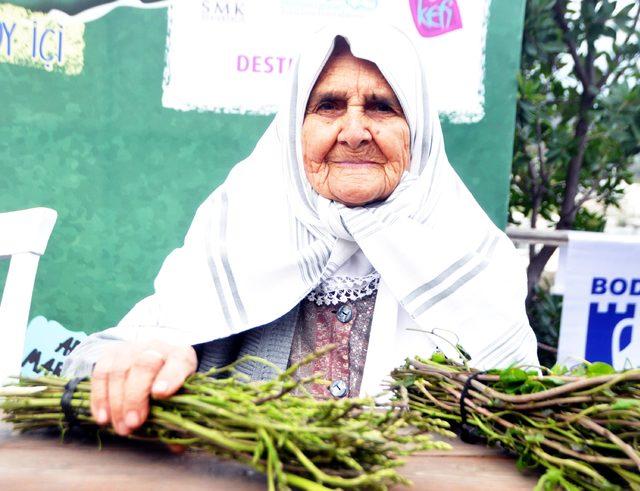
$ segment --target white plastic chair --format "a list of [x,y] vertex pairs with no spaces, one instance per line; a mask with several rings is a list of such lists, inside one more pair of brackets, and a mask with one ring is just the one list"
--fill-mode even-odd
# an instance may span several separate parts
[[7,383],[10,376],[17,376],[20,372],[33,289],[39,260],[44,253],[57,218],[57,211],[47,208],[34,208],[0,214],[0,260],[11,258],[0,306],[0,385]]

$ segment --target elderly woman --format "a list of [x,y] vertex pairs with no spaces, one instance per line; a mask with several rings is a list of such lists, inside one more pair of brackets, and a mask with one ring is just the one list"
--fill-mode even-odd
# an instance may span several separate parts
[[[175,392],[189,374],[222,365],[248,354],[261,356],[282,369],[328,343],[336,343],[337,349],[302,370],[324,372],[332,385],[313,389],[320,398],[377,394],[384,376],[408,355],[429,355],[438,348],[450,357],[466,356],[475,367],[487,368],[519,363],[537,365],[536,342],[524,311],[525,279],[511,243],[484,213],[448,163],[437,113],[429,100],[423,70],[415,49],[404,35],[395,30],[352,27],[320,31],[294,67],[289,98],[248,159],[235,166],[227,179],[199,208],[182,246],[167,257],[155,282],[155,294],[140,302],[116,327],[94,335],[74,351],[65,365],[66,376],[92,376],[91,410],[99,423],[112,423],[118,433],[125,435],[137,428],[147,417],[149,396],[163,398]],[[271,367],[247,362],[240,368],[257,381],[274,376]]]

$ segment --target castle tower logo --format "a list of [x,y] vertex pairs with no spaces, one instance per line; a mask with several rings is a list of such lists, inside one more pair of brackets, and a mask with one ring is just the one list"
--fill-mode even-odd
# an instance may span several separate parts
[[620,299],[615,302],[608,301],[590,302],[589,307],[585,353],[585,359],[593,361],[602,361],[610,364],[619,369],[628,365],[633,360],[640,360],[640,309],[632,300],[640,295],[640,278],[621,278],[593,277],[591,283],[591,294],[593,301],[599,298]]
[[617,367],[624,367],[627,360],[639,359],[640,351],[640,328],[635,320],[636,305],[632,303],[621,305],[609,302],[603,310],[598,303],[594,302],[590,304],[585,356],[586,360],[602,361]]
[[432,37],[441,35],[462,28],[462,21],[459,7],[456,0],[409,0],[414,22],[421,36],[426,37]]

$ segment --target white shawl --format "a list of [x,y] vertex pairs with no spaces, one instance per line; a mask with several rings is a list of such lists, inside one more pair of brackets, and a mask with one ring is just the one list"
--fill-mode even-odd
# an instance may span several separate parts
[[[293,308],[321,281],[330,277],[360,249],[381,276],[363,382],[363,392],[375,391],[384,375],[405,357],[420,354],[428,357],[436,346],[453,357],[458,341],[471,356],[471,365],[485,368],[517,362],[537,364],[536,343],[524,312],[525,278],[511,242],[487,217],[447,161],[438,115],[429,101],[424,70],[411,42],[399,30],[367,24],[328,28],[315,35],[293,69],[290,96],[247,160],[236,165],[225,180],[199,208],[182,246],[167,257],[155,281],[155,294],[137,305],[111,333],[126,339],[158,338],[173,343],[194,344],[224,337],[274,321]],[[300,134],[307,100],[316,80],[333,49],[336,34],[346,38],[354,56],[375,62],[396,94],[410,127],[411,163],[399,186],[386,201],[362,207],[350,208],[319,196],[309,185],[303,169]]]

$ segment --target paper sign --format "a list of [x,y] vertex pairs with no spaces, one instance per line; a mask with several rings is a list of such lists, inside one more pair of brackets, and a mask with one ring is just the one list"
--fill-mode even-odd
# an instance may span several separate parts
[[462,22],[459,8],[456,0],[409,0],[414,21],[419,33],[425,37],[431,37],[441,35],[454,30],[462,28]]
[[21,375],[27,377],[34,377],[41,376],[48,372],[60,376],[65,357],[69,355],[87,336],[84,332],[70,331],[57,322],[48,320],[42,316],[36,316],[28,325],[25,342],[25,349],[22,364]]
[[381,20],[402,29],[413,41],[428,70],[428,79],[432,99],[442,114],[454,123],[468,123],[480,121],[484,116],[485,47],[490,0],[196,0],[181,0],[169,4],[169,32],[167,40],[167,60],[163,88],[163,106],[180,110],[201,110],[245,114],[272,114],[278,109],[292,61],[297,54],[300,42],[321,27],[346,18]]
[[9,4],[0,4],[0,63],[6,63],[43,69],[49,71],[60,71],[68,75],[76,75],[82,72],[84,60],[84,24],[74,21],[70,17],[63,15],[56,16],[32,11]]

